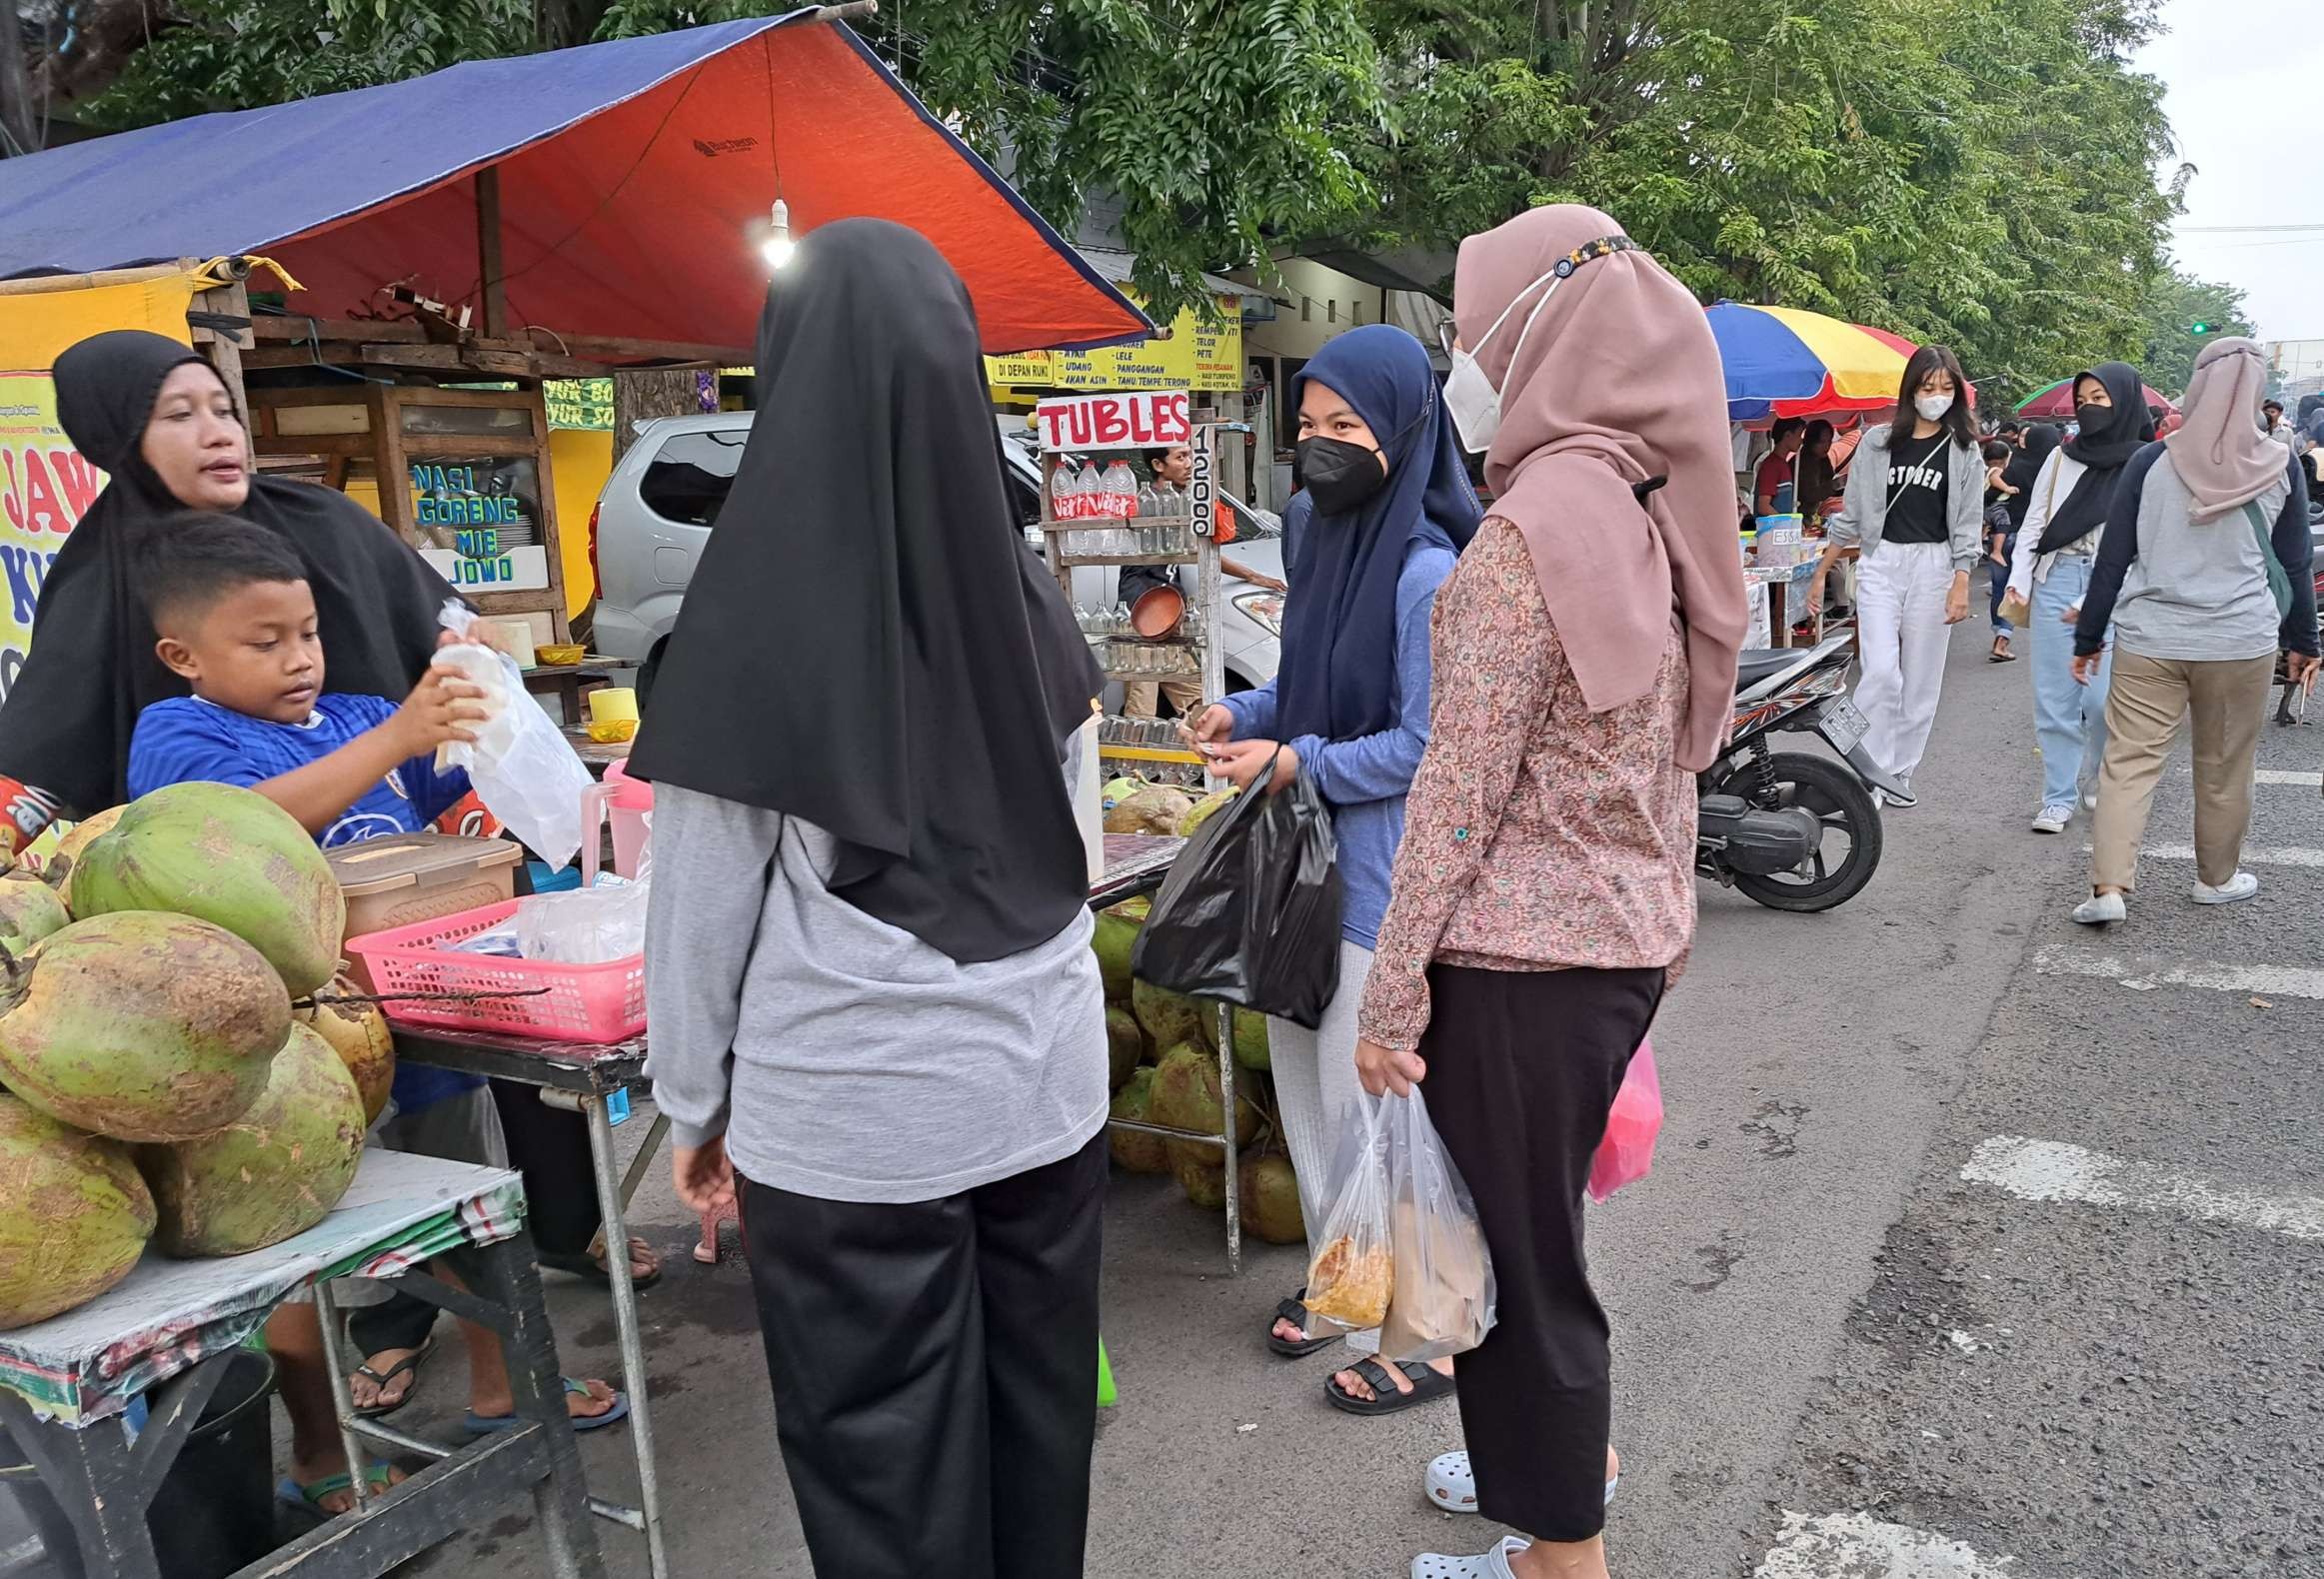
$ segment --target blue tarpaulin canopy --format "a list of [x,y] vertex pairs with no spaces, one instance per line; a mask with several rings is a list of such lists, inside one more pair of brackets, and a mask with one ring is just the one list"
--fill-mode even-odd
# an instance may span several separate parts
[[893,219],[926,233],[970,285],[988,352],[1112,343],[1150,333],[1148,321],[908,92],[852,31],[809,10],[530,56],[467,63],[419,79],[267,108],[204,116],[0,161],[0,278],[232,255],[269,256],[302,284],[289,309],[327,319],[374,316],[396,282],[453,305],[483,303],[478,172],[496,170],[508,322],[553,350],[560,335],[741,347],[752,345],[768,279],[756,248],[776,198],[786,200],[794,232],[857,214]]

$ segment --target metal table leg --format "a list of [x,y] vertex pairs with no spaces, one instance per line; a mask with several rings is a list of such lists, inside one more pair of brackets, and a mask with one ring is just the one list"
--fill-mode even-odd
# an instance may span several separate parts
[[1222,1149],[1224,1173],[1224,1208],[1227,1263],[1230,1276],[1239,1276],[1240,1243],[1236,1073],[1238,1069],[1233,1056],[1233,1009],[1221,1003],[1215,1008],[1222,1112]]
[[[476,1254],[484,1294],[510,1314],[510,1328],[503,1345],[516,1413],[538,1426],[550,1461],[550,1474],[535,1483],[532,1492],[537,1522],[547,1540],[551,1571],[559,1579],[603,1579],[604,1568],[595,1533],[576,1435],[569,1418],[565,1391],[542,1298],[529,1237],[521,1236],[483,1247]],[[641,1460],[647,1458],[641,1437]],[[658,1545],[654,1552],[660,1574]]]
[[631,1408],[630,1420],[640,1478],[640,1496],[651,1572],[655,1579],[664,1579],[668,1572],[659,1497],[658,1473],[650,1420],[649,1383],[627,1243],[628,1235],[622,1183],[616,1165],[610,1119],[603,1096],[587,1095],[579,1099],[587,1124],[608,1253],[606,1260],[615,1313],[619,1346]]

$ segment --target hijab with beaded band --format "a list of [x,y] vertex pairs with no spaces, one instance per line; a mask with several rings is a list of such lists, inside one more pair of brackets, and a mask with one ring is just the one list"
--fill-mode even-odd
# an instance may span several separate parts
[[[143,459],[142,443],[163,383],[178,367],[205,360],[188,345],[145,331],[111,331],[80,341],[58,357],[53,371],[60,426],[82,456],[109,475],[107,486],[66,537],[43,581],[29,653],[0,710],[0,775],[15,783],[7,810],[20,836],[57,811],[93,812],[125,799],[129,741],[139,713],[154,701],[187,695],[187,685],[158,662],[150,620],[132,592],[131,568],[140,534],[185,509]],[[375,516],[333,489],[253,474],[245,502],[230,513],[286,538],[304,562],[316,604],[330,690],[402,700],[427,670],[437,645],[442,605],[457,595]]]
[[[1676,762],[1691,772],[1710,767],[1727,733],[1747,604],[1734,541],[1734,491],[1722,365],[1705,316],[1692,294],[1641,250],[1617,250],[1576,263],[1524,332],[1553,268],[1599,241],[1622,236],[1616,221],[1580,204],[1534,209],[1461,244],[1456,272],[1454,317],[1464,344],[1500,393],[1501,422],[1484,462],[1497,497],[1489,512],[1516,525],[1529,548],[1550,619],[1588,709],[1603,713],[1649,695],[1659,673],[1673,615],[1681,622],[1689,666],[1686,712],[1677,732]],[[1640,503],[1632,488],[1655,477],[1667,480]],[[1522,296],[1518,309],[1488,341],[1484,333]]]

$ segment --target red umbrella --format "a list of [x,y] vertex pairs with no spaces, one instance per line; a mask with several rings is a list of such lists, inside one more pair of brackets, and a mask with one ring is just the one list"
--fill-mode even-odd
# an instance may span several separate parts
[[[2075,416],[2072,395],[2073,380],[2069,378],[2055,382],[2015,408],[2019,417],[2050,421],[2073,421]],[[2149,408],[2161,408],[2166,414],[2179,410],[2174,403],[2151,387],[2142,384],[2142,399]]]

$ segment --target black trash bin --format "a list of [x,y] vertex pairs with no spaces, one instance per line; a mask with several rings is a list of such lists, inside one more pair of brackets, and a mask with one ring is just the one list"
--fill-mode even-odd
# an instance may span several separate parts
[[[244,1348],[232,1354],[227,1372],[159,1488],[148,1514],[163,1579],[221,1579],[276,1548],[271,1414],[267,1404],[274,1387],[274,1365],[265,1352]],[[10,1579],[87,1579],[68,1517],[5,1432],[0,1432],[0,1500],[13,1500],[16,1511],[47,1550],[46,1563],[15,1571]],[[113,1421],[93,1428],[119,1429]]]

